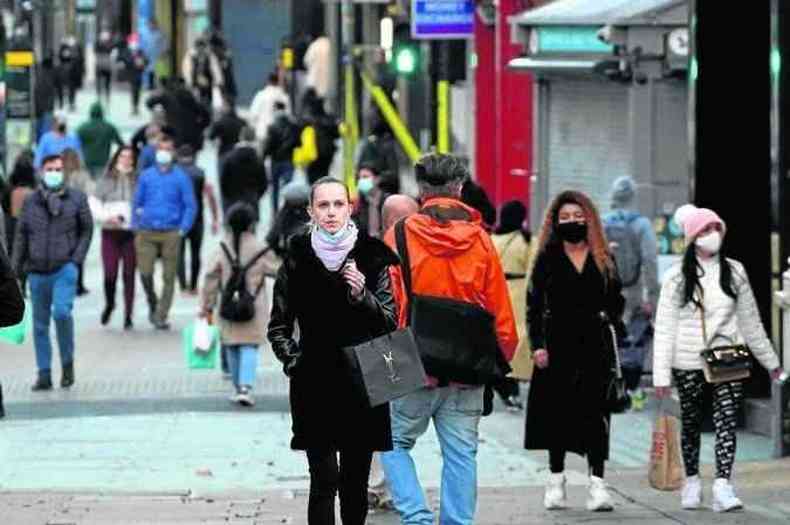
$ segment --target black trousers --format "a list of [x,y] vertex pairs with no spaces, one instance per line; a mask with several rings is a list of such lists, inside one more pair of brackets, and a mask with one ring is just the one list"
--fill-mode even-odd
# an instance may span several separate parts
[[335,525],[335,496],[339,492],[341,517],[343,525],[364,525],[368,511],[367,489],[372,457],[372,451],[326,451],[308,450],[307,454],[311,479],[308,509],[308,525]]
[[111,96],[112,76],[112,71],[108,70],[97,70],[96,77],[96,88],[97,96],[100,100],[103,92],[108,102]]
[[137,113],[139,109],[140,97],[142,83],[142,79],[130,81],[131,93],[131,99],[132,109],[133,113]]
[[[180,254],[178,268],[178,274],[179,284],[182,290],[196,290],[198,286],[198,282],[201,266],[201,259],[200,255],[204,232],[204,225],[199,223],[193,226],[188,235],[181,240]],[[188,283],[186,272],[186,248],[188,242],[190,250],[190,263],[191,275]]]

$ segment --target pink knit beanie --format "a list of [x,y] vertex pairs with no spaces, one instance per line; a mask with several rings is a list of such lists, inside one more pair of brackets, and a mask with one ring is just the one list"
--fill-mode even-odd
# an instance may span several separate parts
[[674,221],[683,228],[686,243],[692,242],[701,231],[711,224],[717,224],[721,225],[722,231],[722,235],[726,234],[726,224],[714,211],[706,208],[698,208],[690,204],[686,204],[677,209],[674,216]]

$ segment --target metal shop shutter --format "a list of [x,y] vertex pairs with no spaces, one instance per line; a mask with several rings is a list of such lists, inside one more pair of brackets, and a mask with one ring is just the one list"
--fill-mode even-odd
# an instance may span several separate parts
[[631,158],[628,131],[628,87],[611,82],[588,79],[558,78],[551,82],[549,90],[548,177],[548,192],[550,200],[563,190],[570,189],[581,191],[591,196],[603,214],[609,209],[609,193],[611,185],[617,177],[631,174]]

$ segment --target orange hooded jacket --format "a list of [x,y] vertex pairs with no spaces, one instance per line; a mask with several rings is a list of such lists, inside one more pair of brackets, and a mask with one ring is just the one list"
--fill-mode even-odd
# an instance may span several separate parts
[[[483,228],[480,213],[457,200],[448,198],[434,198],[425,202],[420,213],[410,216],[406,223],[406,236],[411,268],[413,293],[455,299],[479,305],[494,315],[498,342],[501,350],[507,361],[511,361],[518,345],[518,336],[510,296],[500,261],[492,241]],[[404,327],[408,303],[401,271],[399,267],[394,266],[390,269],[394,296],[399,308],[399,325]],[[384,240],[397,254],[394,226],[386,232]]]

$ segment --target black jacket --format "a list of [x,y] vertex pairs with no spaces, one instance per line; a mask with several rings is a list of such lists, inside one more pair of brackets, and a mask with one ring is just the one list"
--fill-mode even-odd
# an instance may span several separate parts
[[256,206],[259,200],[267,190],[267,175],[265,166],[253,147],[239,144],[230,151],[224,158],[222,162],[219,183],[221,195],[224,202],[236,202],[245,200]]
[[295,123],[286,115],[281,115],[269,126],[263,153],[263,158],[271,157],[271,162],[292,162],[293,150],[300,144],[300,127]]
[[37,79],[36,79],[34,96],[35,98],[35,112],[37,119],[46,114],[54,111],[55,98],[56,94],[55,87],[55,72],[51,69],[42,68]]
[[146,101],[146,106],[152,110],[157,104],[161,104],[165,111],[167,122],[174,130],[177,145],[188,144],[192,146],[196,152],[203,148],[203,134],[210,122],[210,115],[207,109],[195,99],[189,90],[179,87],[153,95]]
[[583,454],[593,451],[608,455],[609,427],[609,414],[603,407],[605,386],[610,377],[614,357],[609,346],[604,343],[605,328],[600,319],[600,312],[604,312],[612,319],[617,330],[622,331],[622,316],[624,304],[619,277],[604,279],[590,252],[582,272],[577,271],[561,246],[553,245],[538,255],[531,278],[527,299],[527,315],[530,343],[533,350],[546,349],[549,355],[549,366],[545,369],[535,368],[530,388],[526,422],[525,445],[527,449],[547,449],[554,447]]
[[220,158],[226,154],[239,142],[239,138],[242,130],[246,125],[245,121],[234,113],[227,113],[214,123],[210,129],[209,136],[211,140],[219,139],[219,152]]
[[[392,294],[388,266],[398,264],[398,258],[383,242],[361,234],[349,256],[365,276],[367,290],[360,303],[352,305],[348,286],[338,272],[329,272],[313,251],[308,231],[304,231],[292,238],[288,254],[278,273],[274,289],[273,307],[268,334],[273,350],[291,379],[290,400],[293,423],[292,449],[342,450],[390,450],[392,446],[389,406],[385,404],[371,409],[365,400],[354,391],[347,366],[342,355],[342,349],[395,330],[397,313]],[[294,340],[294,327],[297,322],[300,330],[300,341]]]
[[12,269],[11,264],[5,249],[0,244],[0,327],[10,326],[21,322],[24,314],[25,307],[23,297],[15,275]]
[[14,241],[13,256],[13,267],[19,275],[27,272],[42,273],[53,273],[68,263],[82,264],[88,252],[93,232],[93,222],[86,195],[78,190],[67,188],[56,198],[60,200],[61,209],[57,217],[51,213],[46,201],[45,193],[42,189],[38,189],[26,199],[19,218]]

